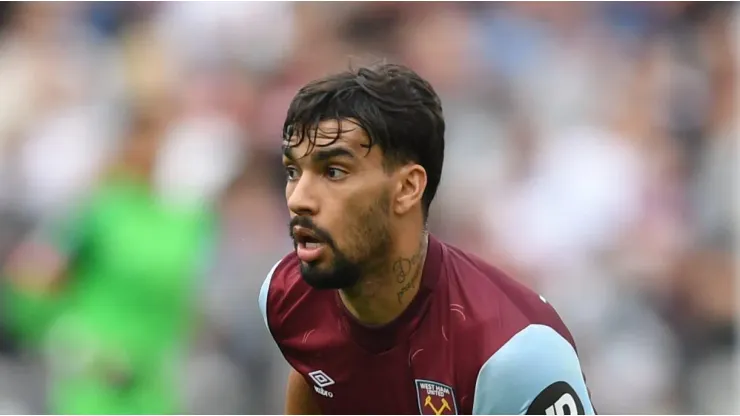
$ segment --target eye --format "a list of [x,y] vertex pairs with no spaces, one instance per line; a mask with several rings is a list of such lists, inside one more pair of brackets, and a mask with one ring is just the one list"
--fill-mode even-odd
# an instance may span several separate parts
[[293,181],[298,179],[299,175],[298,169],[293,166],[286,166],[285,169],[286,177],[288,181]]
[[343,170],[335,167],[329,167],[326,171],[326,176],[331,180],[339,180],[344,178],[347,174],[348,173]]

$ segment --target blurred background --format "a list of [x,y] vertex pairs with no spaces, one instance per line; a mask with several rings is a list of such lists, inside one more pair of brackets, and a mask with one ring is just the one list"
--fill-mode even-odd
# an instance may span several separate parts
[[737,214],[733,209],[737,130],[735,100],[738,58],[738,7],[732,3],[340,3],[194,2],[143,3],[0,3],[0,413],[281,413],[287,367],[266,331],[256,303],[259,286],[274,262],[290,251],[280,158],[280,132],[289,101],[303,83],[332,72],[381,59],[407,64],[433,83],[441,97],[448,125],[446,158],[441,188],[432,210],[431,228],[438,236],[509,269],[553,303],[574,333],[595,404],[600,413],[740,413],[734,317],[736,313],[733,252]]

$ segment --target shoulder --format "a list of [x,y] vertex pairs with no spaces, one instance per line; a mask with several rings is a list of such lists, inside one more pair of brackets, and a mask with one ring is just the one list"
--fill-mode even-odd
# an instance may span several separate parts
[[473,414],[593,414],[594,411],[577,354],[570,342],[552,328],[545,325],[532,324],[521,330],[491,355],[481,367],[476,380],[474,393]]
[[295,253],[289,253],[275,263],[268,273],[263,282],[260,291],[258,300],[261,313],[268,329],[272,328],[270,317],[281,313],[284,309],[286,304],[288,305],[308,289],[306,285],[301,285],[302,281],[299,273],[299,261]]
[[572,338],[557,312],[540,294],[518,281],[512,274],[473,255],[451,246],[445,245],[444,263],[447,270],[446,288],[449,294],[450,303],[456,308],[465,310],[467,319],[460,323],[460,329],[473,333],[477,333],[486,346],[486,350],[498,348],[523,329],[532,324],[538,324],[551,327],[572,343]]
[[[445,245],[444,262],[447,277],[445,285],[450,311],[449,322],[453,336],[460,344],[458,349],[465,351],[459,362],[458,369],[468,391],[473,391],[475,413],[487,414],[494,413],[516,414],[523,410],[511,408],[513,402],[520,407],[526,402],[530,405],[541,392],[546,397],[559,391],[564,386],[553,381],[543,386],[549,380],[564,379],[569,386],[586,388],[582,378],[574,340],[567,327],[551,304],[539,294],[518,281],[509,273],[459,249]],[[583,392],[578,392],[577,398],[583,397]]]

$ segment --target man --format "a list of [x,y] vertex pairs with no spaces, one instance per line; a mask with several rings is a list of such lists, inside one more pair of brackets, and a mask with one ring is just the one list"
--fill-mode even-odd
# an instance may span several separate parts
[[198,280],[212,237],[212,215],[208,208],[175,206],[155,193],[153,181],[161,134],[167,123],[143,117],[134,122],[119,164],[69,218],[50,224],[23,244],[12,256],[6,272],[16,293],[11,312],[43,315],[45,319],[15,322],[22,334],[38,335],[36,346],[46,352],[50,371],[49,412],[55,414],[174,414],[184,408],[177,386],[177,365],[193,331],[192,324],[196,309],[194,305],[200,284]]
[[293,370],[288,382],[286,410],[287,414],[594,414],[572,337],[552,307],[542,298],[479,259],[434,238],[426,229],[427,215],[442,175],[445,126],[440,101],[431,86],[408,68],[387,64],[334,75],[308,84],[293,99],[284,124],[283,159],[287,176],[286,197],[291,214],[290,229],[296,249],[271,268],[258,299],[268,328]]

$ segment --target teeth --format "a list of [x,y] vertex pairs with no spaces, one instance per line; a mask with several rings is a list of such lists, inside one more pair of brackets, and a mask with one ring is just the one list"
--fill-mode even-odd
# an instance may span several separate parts
[[322,243],[312,242],[307,242],[306,241],[305,246],[307,249],[312,249],[319,248],[321,244]]

